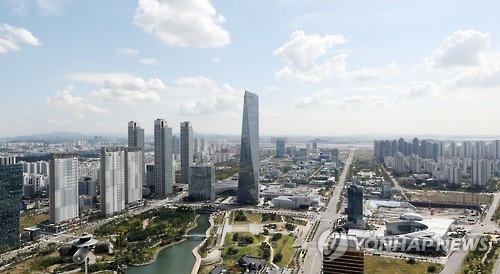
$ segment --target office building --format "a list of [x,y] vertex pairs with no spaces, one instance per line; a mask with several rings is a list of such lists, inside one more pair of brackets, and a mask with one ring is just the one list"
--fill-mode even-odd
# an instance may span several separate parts
[[348,222],[353,223],[354,227],[364,229],[363,212],[363,186],[352,185],[347,188],[347,197],[348,199],[346,212],[348,216]]
[[100,204],[101,213],[108,215],[124,210],[126,204],[134,203],[141,199],[142,195],[142,174],[141,170],[142,162],[142,156],[140,148],[112,147],[101,147],[101,159]]
[[285,139],[277,139],[276,142],[276,150],[275,157],[278,158],[284,158],[285,156]]
[[50,156],[49,173],[50,171],[49,194],[49,219],[50,223],[55,224],[73,219],[79,217],[78,181],[78,157],[77,153],[52,153]]
[[332,151],[331,158],[332,162],[337,164],[338,167],[339,163],[339,149],[335,148],[333,148]]
[[180,135],[181,139],[180,143],[181,151],[181,183],[189,184],[190,180],[190,168],[193,162],[193,130],[190,122],[186,121],[185,122],[181,122],[180,127]]
[[190,167],[191,169],[191,177],[189,187],[189,197],[195,200],[211,200],[215,198],[215,168],[213,164],[197,164]]
[[[141,152],[142,163],[144,163],[144,154],[145,144],[144,129],[141,128],[139,122],[135,121],[130,121],[128,124],[128,147],[131,148],[138,148]],[[144,179],[145,175],[145,168],[143,164],[141,167],[141,171],[143,179]]]
[[21,204],[22,199],[23,177],[23,168],[21,164],[16,164],[16,157],[0,157],[0,232],[0,246],[6,245],[12,248],[18,246],[20,241],[19,234],[20,236],[19,228]]
[[162,119],[156,119],[154,125],[154,147],[155,185],[154,194],[161,197],[166,196],[172,193],[173,179],[173,171],[172,148],[172,128],[168,127],[166,121]]
[[345,234],[333,233],[328,238],[323,248],[322,274],[364,274],[364,252],[358,248],[356,236]]
[[253,204],[255,205],[259,203],[259,121],[259,115],[258,96],[255,94],[245,90],[244,100],[240,154],[240,167],[238,185],[237,202],[244,204]]

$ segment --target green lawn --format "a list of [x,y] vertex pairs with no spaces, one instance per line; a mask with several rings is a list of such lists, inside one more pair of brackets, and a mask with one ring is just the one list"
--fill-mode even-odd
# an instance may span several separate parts
[[[428,273],[426,269],[433,263],[419,262],[413,265],[406,262],[406,260],[393,258],[365,255],[364,258],[364,274],[377,274],[381,273],[402,274],[423,274]],[[442,267],[441,265],[435,264],[439,269],[434,273],[439,273]]]
[[23,230],[24,228],[36,226],[37,224],[47,220],[49,219],[48,213],[34,214],[29,213],[25,214],[22,214],[20,220],[20,229]]
[[277,264],[278,266],[283,268],[288,266],[288,264],[290,260],[294,253],[295,249],[294,250],[293,245],[295,242],[296,238],[294,237],[286,237],[288,238],[285,244],[281,250],[279,250],[282,254],[283,255],[283,259],[279,262]]

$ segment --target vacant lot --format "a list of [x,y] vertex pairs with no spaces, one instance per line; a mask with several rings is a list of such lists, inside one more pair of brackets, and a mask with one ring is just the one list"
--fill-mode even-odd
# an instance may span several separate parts
[[[415,264],[409,264],[406,260],[400,259],[383,257],[373,256],[364,256],[364,270],[365,274],[377,274],[381,273],[402,274],[419,274],[428,273],[427,270],[431,263],[419,262]],[[434,264],[437,268],[436,274],[440,271],[442,265]]]

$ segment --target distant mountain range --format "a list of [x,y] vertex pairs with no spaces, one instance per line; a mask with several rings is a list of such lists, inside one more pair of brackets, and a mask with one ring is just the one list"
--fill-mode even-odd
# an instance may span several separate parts
[[[326,143],[344,143],[371,142],[374,140],[394,140],[402,137],[408,141],[416,137],[420,139],[441,140],[489,140],[500,139],[500,136],[496,135],[435,135],[430,134],[420,135],[406,135],[397,136],[393,134],[354,134],[350,135],[325,136],[303,135],[260,135],[261,141],[268,139],[270,142],[272,137],[286,137],[291,141]],[[58,131],[56,132],[36,134],[21,136],[0,138],[0,140],[11,141],[62,141],[85,140],[93,140],[97,135],[104,140],[116,139],[127,140],[127,134],[99,133],[86,134],[73,132]],[[207,134],[194,132],[194,137],[199,138],[216,139],[239,140],[240,135],[222,134]],[[147,140],[152,140],[154,135],[150,134],[145,136]],[[179,132],[173,135],[179,136]]]

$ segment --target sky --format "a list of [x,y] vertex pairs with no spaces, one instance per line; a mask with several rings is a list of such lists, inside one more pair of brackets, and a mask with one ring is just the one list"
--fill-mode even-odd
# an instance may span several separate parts
[[87,133],[126,133],[128,120],[140,121],[147,134],[153,134],[154,119],[165,119],[174,132],[179,132],[180,122],[190,120],[196,133],[240,134],[244,89],[258,94],[260,111],[260,135],[294,135],[343,136],[361,134],[421,135],[426,134],[461,135],[500,135],[497,119],[500,115],[500,1],[432,1],[242,0],[238,1],[204,0],[0,0],[0,137],[64,131]]

